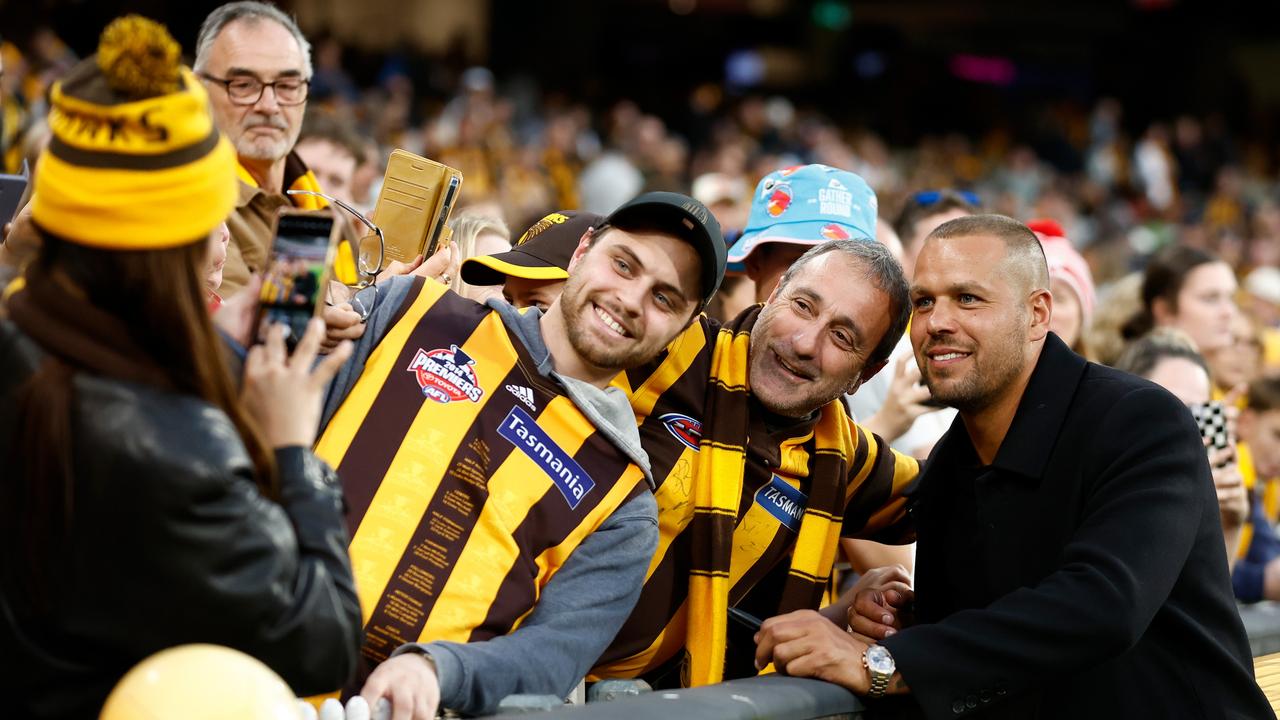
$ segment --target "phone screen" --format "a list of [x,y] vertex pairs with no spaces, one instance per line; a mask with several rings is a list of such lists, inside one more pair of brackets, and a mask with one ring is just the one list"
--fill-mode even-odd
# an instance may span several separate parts
[[1209,441],[1209,446],[1213,449],[1219,450],[1227,448],[1230,444],[1225,409],[1221,402],[1212,401],[1205,403],[1192,403],[1189,408],[1199,427],[1201,437]]
[[326,268],[329,259],[334,221],[333,216],[284,214],[279,219],[269,261],[264,272],[257,326],[257,340],[261,343],[270,324],[281,323],[286,326],[286,342],[291,349],[305,332],[308,321],[316,315],[316,310],[323,297]]

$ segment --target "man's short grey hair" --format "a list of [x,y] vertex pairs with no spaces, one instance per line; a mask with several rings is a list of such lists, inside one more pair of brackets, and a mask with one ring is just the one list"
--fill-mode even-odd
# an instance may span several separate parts
[[205,71],[214,42],[225,27],[233,22],[242,20],[252,24],[267,20],[275,22],[287,29],[294,36],[303,57],[303,74],[305,79],[310,79],[313,74],[310,45],[294,19],[289,15],[272,4],[253,0],[243,0],[225,4],[212,11],[203,22],[197,40],[194,70],[198,72]]
[[777,288],[780,292],[802,268],[823,255],[834,252],[841,253],[861,268],[861,279],[871,282],[876,288],[888,296],[889,302],[887,309],[890,317],[890,327],[868,357],[866,365],[873,365],[887,360],[904,333],[911,315],[911,309],[908,284],[901,266],[888,249],[880,243],[872,241],[846,239],[827,241],[808,250],[787,269],[780,278]]

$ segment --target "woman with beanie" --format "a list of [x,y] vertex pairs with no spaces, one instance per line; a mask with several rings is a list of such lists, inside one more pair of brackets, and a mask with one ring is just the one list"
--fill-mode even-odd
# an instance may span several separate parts
[[51,92],[52,137],[36,180],[31,217],[43,245],[24,275],[6,289],[8,320],[0,321],[0,625],[0,696],[15,717],[94,717],[114,683],[137,662],[163,648],[190,642],[227,645],[260,658],[302,695],[340,688],[355,668],[361,619],[348,560],[340,494],[333,472],[309,452],[319,416],[321,388],[349,353],[348,345],[311,370],[323,331],[315,322],[292,357],[286,357],[280,329],[247,357],[243,389],[237,391],[206,309],[210,235],[231,211],[236,195],[234,152],[213,126],[204,89],[178,60],[179,48],[162,26],[135,16],[114,21],[103,33],[97,55],[77,65]]

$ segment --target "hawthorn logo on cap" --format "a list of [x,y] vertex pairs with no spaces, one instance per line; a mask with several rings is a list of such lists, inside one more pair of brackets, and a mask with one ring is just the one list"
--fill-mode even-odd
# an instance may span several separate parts
[[562,224],[571,219],[567,216],[557,212],[553,212],[544,217],[532,226],[522,234],[516,243],[516,246],[522,245],[540,234],[554,225]]
[[766,210],[771,217],[779,217],[791,206],[793,199],[793,193],[789,184],[784,182],[778,183],[767,183],[763,189],[766,197]]

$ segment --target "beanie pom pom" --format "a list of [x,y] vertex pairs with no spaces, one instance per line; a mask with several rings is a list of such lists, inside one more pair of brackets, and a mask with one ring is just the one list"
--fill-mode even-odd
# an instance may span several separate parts
[[173,93],[181,90],[180,47],[162,24],[138,15],[129,15],[115,20],[106,27],[101,36],[96,60],[108,84],[113,90],[136,99],[141,99]]

